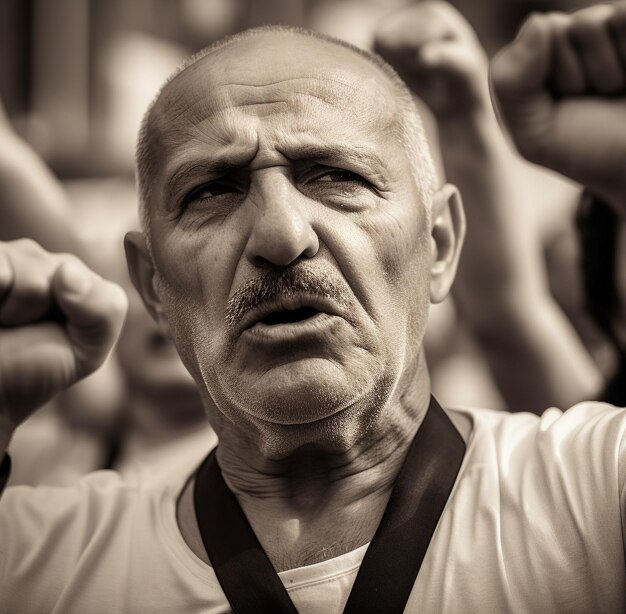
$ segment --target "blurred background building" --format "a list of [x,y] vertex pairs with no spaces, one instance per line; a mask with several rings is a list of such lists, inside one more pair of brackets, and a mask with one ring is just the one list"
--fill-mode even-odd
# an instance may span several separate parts
[[[226,34],[265,23],[278,23],[311,27],[341,37],[362,46],[370,45],[375,24],[388,12],[411,1],[407,0],[0,0],[0,95],[12,120],[22,134],[62,177],[96,176],[132,173],[132,156],[137,125],[141,114],[163,79],[184,57]],[[583,3],[579,0],[454,0],[455,4],[471,22],[488,51],[492,52],[510,39],[524,16],[534,10],[573,8]]]

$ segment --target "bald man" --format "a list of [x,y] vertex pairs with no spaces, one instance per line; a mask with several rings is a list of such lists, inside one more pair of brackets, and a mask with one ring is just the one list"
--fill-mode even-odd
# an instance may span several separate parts
[[[460,199],[454,187],[435,183],[432,163],[408,89],[383,60],[339,42],[302,31],[272,28],[250,31],[221,42],[190,61],[167,83],[146,115],[138,147],[138,173],[144,232],[127,235],[126,250],[132,277],[150,312],[172,339],[197,384],[220,444],[199,467],[190,466],[149,487],[125,484],[109,472],[90,475],[74,489],[8,489],[0,507],[2,603],[11,612],[483,612],[556,612],[621,611],[626,607],[622,531],[624,455],[620,454],[626,416],[605,405],[593,404],[537,415],[442,409],[431,396],[422,344],[429,305],[445,298],[453,279],[465,228]],[[7,291],[13,305],[29,301],[23,280],[34,277],[18,247],[3,246],[13,268],[13,283]],[[29,409],[11,415],[13,428],[34,405],[23,403]]]

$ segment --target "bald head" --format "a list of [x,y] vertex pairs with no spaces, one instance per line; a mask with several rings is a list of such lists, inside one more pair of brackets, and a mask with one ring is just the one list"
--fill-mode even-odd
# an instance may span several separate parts
[[[323,102],[342,106],[357,116],[367,111],[378,120],[380,131],[391,131],[402,144],[411,165],[412,175],[423,202],[427,205],[435,186],[435,172],[418,113],[408,89],[396,72],[381,57],[334,38],[306,30],[277,26],[249,30],[220,40],[189,59],[167,80],[144,116],[137,145],[137,174],[142,222],[148,237],[150,204],[162,167],[161,163],[168,148],[185,146],[186,133],[177,128],[172,130],[172,123],[184,115],[192,126],[219,109],[224,97],[232,97],[232,93],[223,91],[219,84],[236,75],[236,85],[246,89],[288,82],[297,94],[298,83],[318,76],[332,83],[332,87],[319,87],[315,95]],[[210,72],[211,80],[204,78]]]

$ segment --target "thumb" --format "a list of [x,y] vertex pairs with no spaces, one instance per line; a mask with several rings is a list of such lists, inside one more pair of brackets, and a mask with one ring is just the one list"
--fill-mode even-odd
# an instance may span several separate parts
[[470,83],[477,83],[484,80],[486,89],[487,60],[481,48],[470,49],[463,42],[453,41],[440,41],[426,44],[419,50],[418,61],[421,69],[435,70],[449,74]]
[[551,60],[551,48],[549,24],[544,15],[534,14],[525,22],[514,41],[504,48],[493,60],[491,66],[491,78],[494,91],[499,98],[508,99],[512,97],[529,96],[542,89],[549,73]]
[[55,274],[53,282],[53,294],[56,303],[66,319],[65,326],[66,332],[73,349],[76,361],[76,369],[79,377],[87,374],[99,367],[112,349],[122,327],[127,307],[127,298],[121,287],[100,277],[91,271],[80,260],[72,259],[61,264]]

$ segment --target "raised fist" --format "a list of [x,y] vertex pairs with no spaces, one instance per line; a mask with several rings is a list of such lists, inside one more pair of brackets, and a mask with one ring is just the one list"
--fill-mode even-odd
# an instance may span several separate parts
[[626,1],[613,4],[592,6],[571,14],[554,13],[530,16],[515,40],[494,59],[491,70],[493,91],[502,116],[520,152],[531,161],[552,169],[588,187],[626,214]]
[[439,120],[468,115],[485,106],[491,107],[488,86],[488,63],[485,53],[472,28],[460,13],[446,2],[421,2],[393,14],[383,21],[375,36],[375,48],[398,72],[411,88],[429,107]]
[[72,255],[49,253],[31,240],[22,239],[10,242],[0,242],[0,435],[7,440],[15,428],[38,407],[100,366],[114,345],[122,325],[126,309],[126,296],[120,287],[99,277]]

